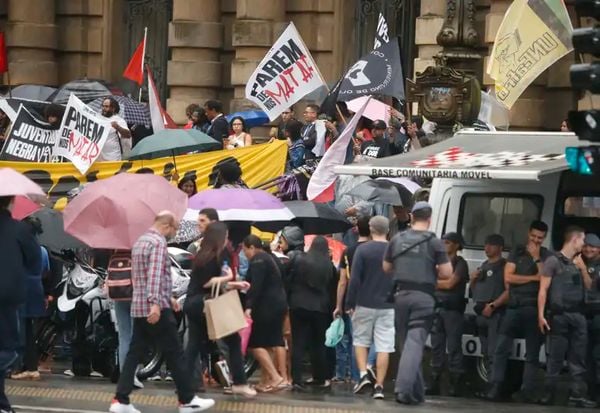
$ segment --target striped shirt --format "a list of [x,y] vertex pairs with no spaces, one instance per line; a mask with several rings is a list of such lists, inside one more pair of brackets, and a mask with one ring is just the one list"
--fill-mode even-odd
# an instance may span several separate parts
[[151,228],[137,240],[132,249],[132,272],[133,294],[131,309],[131,316],[135,318],[145,318],[149,315],[152,304],[158,304],[162,309],[171,308],[172,284],[169,259],[166,239],[155,229]]

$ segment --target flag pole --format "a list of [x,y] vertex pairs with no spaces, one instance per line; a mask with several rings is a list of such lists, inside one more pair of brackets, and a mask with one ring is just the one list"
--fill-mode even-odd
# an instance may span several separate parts
[[10,78],[10,71],[7,64],[7,81],[9,89],[9,97],[12,98],[12,88]]
[[[144,65],[146,49],[146,45],[148,28],[146,26],[144,29],[143,45],[141,67],[142,75],[143,77],[144,69]],[[143,82],[141,86],[140,84],[139,93],[138,102],[141,103],[142,94]]]

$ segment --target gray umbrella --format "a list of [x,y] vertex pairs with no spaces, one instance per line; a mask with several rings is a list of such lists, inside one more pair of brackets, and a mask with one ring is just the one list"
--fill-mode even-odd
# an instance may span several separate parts
[[46,247],[50,250],[58,252],[62,250],[88,248],[85,244],[64,231],[64,223],[62,213],[50,208],[43,208],[31,215],[40,219],[43,232],[38,239],[40,244]]
[[27,84],[18,86],[11,90],[10,94],[8,94],[4,97],[8,97],[24,99],[40,101],[46,101],[56,90],[56,88],[40,85]]
[[405,205],[407,202],[403,202],[396,184],[389,181],[379,181],[371,180],[358,185],[353,188],[348,194],[367,201],[392,205]]

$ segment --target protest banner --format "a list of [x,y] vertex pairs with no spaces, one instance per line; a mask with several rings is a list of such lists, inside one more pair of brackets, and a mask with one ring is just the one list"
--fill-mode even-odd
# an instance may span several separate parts
[[380,46],[358,60],[346,73],[340,85],[338,93],[337,100],[348,101],[360,96],[373,95],[382,95],[395,97],[399,100],[405,99],[404,80],[400,58],[398,39],[396,38],[391,41]]
[[64,208],[69,192],[83,184],[110,177],[120,172],[141,173],[152,173],[162,176],[176,184],[173,176],[176,170],[180,180],[188,176],[195,177],[198,190],[207,189],[209,185],[209,177],[216,163],[230,157],[234,157],[239,161],[242,171],[242,179],[251,187],[258,185],[278,177],[284,173],[287,154],[287,144],[283,141],[275,141],[269,144],[260,144],[234,150],[223,150],[197,154],[148,160],[109,162],[95,162],[86,174],[82,174],[70,163],[0,162],[0,168],[9,167],[25,175],[41,186],[48,195],[50,204],[57,209]]
[[55,148],[54,155],[64,157],[72,162],[75,167],[84,175],[86,172],[99,156],[106,141],[109,133],[112,128],[111,124],[102,117],[73,94],[71,93],[59,132],[59,137]]
[[51,125],[38,119],[33,115],[22,105],[20,105],[16,116],[11,126],[10,132],[6,139],[5,143],[0,154],[0,160],[11,161],[48,162],[52,161],[53,151],[58,131],[53,129]]
[[290,23],[286,29],[271,48],[249,79],[246,86],[246,98],[257,104],[269,117],[272,122],[283,111],[298,101],[307,94],[326,84],[316,64],[293,23]]
[[386,19],[380,11],[379,15],[377,27],[375,36],[374,45],[373,49],[377,49],[382,45],[388,43],[390,40],[388,30],[388,25]]

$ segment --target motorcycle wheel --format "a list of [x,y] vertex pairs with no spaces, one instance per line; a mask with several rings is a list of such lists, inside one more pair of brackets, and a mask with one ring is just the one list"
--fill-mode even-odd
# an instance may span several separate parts
[[142,381],[147,379],[153,376],[159,371],[163,361],[163,356],[161,351],[155,343],[150,344],[145,356],[140,364],[140,366],[137,372],[137,377]]

